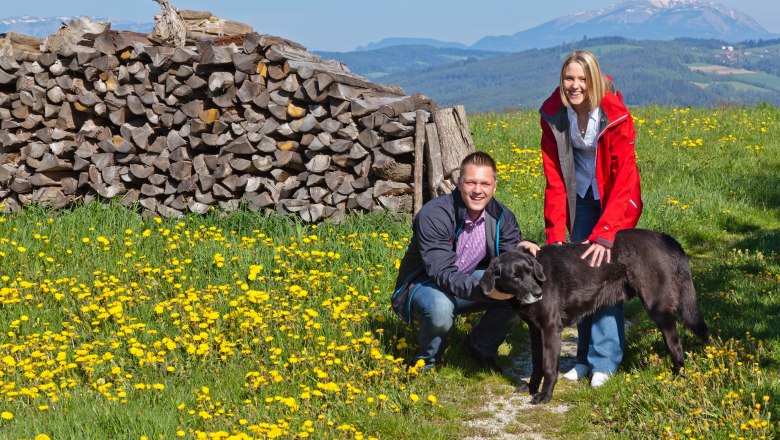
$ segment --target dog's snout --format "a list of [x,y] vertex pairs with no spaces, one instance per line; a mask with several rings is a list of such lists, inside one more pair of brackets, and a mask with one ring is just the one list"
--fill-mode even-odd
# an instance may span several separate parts
[[534,289],[530,289],[524,296],[522,300],[523,304],[532,304],[537,302],[541,300],[543,296],[541,287]]

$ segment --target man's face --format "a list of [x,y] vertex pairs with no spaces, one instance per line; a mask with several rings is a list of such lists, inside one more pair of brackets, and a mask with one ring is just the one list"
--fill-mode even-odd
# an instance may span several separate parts
[[493,170],[490,166],[479,166],[470,164],[465,167],[463,174],[459,177],[458,186],[462,198],[467,208],[469,215],[478,215],[487,205],[492,198],[496,188],[496,181]]

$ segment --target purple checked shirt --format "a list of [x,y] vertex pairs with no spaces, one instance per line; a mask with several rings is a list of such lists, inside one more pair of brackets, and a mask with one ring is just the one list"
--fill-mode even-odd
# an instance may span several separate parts
[[458,270],[464,273],[471,274],[476,268],[478,264],[486,255],[485,214],[484,209],[477,220],[473,222],[467,215],[463,229],[458,237],[456,252],[456,266]]

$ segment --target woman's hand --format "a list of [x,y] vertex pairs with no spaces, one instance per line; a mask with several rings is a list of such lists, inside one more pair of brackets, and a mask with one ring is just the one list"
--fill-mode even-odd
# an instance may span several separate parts
[[[586,259],[589,255],[591,258],[589,265],[592,267],[599,267],[606,256],[606,263],[610,263],[611,259],[611,249],[597,243],[592,243],[586,251],[581,257],[581,259]],[[588,240],[587,240],[582,243],[586,244],[590,243]]]

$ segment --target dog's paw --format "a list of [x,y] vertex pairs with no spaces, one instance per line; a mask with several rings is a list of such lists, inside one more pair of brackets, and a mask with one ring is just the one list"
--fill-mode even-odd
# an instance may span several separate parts
[[529,391],[529,387],[527,383],[523,381],[521,381],[515,388],[514,392],[517,393],[528,393]]
[[543,393],[543,392],[537,394],[533,396],[531,400],[531,404],[537,405],[538,404],[543,404],[548,403],[551,399],[552,396],[551,393]]

